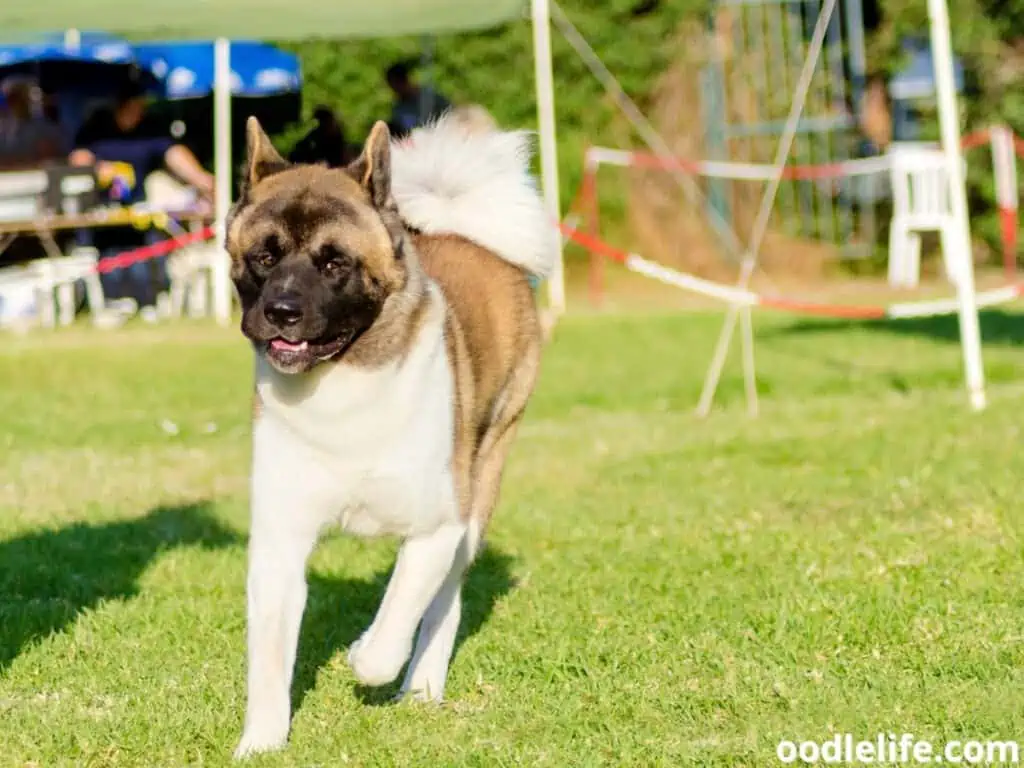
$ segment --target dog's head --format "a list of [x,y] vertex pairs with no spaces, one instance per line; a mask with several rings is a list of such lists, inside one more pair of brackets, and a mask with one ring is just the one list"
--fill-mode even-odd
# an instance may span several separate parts
[[284,373],[303,373],[323,361],[342,356],[378,318],[388,297],[403,287],[407,273],[402,255],[405,234],[390,194],[390,135],[383,122],[375,124],[360,158],[346,169],[290,164],[279,155],[254,117],[247,124],[248,159],[240,197],[229,217],[226,244],[232,260],[232,275],[243,309],[242,331],[275,368]]

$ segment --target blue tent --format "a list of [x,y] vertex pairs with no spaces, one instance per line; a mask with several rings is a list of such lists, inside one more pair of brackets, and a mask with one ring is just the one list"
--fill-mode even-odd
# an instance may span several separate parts
[[53,33],[18,43],[0,44],[0,67],[6,67],[62,61],[82,63],[121,64],[131,64],[135,58],[130,43],[103,33],[85,32],[82,33]]
[[[138,65],[159,82],[157,92],[163,99],[149,109],[153,121],[166,121],[174,134],[186,142],[202,160],[212,159],[214,151],[213,96],[215,77],[214,41],[206,40],[140,42],[133,45],[132,52]],[[270,133],[279,132],[301,117],[301,65],[297,56],[265,43],[251,40],[231,40],[230,45],[232,134],[230,143],[240,151],[244,151],[244,126],[248,115],[255,115]]]
[[12,75],[29,75],[36,79],[44,90],[54,92],[74,90],[84,93],[106,93],[131,77],[151,87],[156,85],[155,77],[137,67],[135,54],[127,41],[104,33],[68,31],[63,33],[50,33],[28,40],[0,45],[0,81]]
[[[894,100],[908,100],[933,97],[936,91],[934,72],[934,63],[930,45],[927,39],[908,39],[903,41],[902,48],[906,63],[890,81],[888,87],[890,95]],[[960,59],[954,56],[954,79],[955,87],[958,92],[962,91],[964,86],[964,70]]]
[[59,94],[59,122],[66,141],[70,141],[96,100],[107,100],[124,82],[135,81],[153,90],[157,85],[156,78],[136,65],[135,55],[127,41],[102,32],[81,32],[70,30],[66,32],[53,32],[13,43],[0,44],[0,83],[11,76],[29,76],[48,93]]
[[[164,95],[171,99],[188,99],[206,96],[212,92],[214,84],[214,46],[212,41],[144,42],[131,47],[137,62],[153,74],[161,83]],[[301,67],[298,57],[262,42],[241,40],[231,42],[230,53],[232,76],[232,92],[234,96],[260,98],[298,92],[301,86]]]

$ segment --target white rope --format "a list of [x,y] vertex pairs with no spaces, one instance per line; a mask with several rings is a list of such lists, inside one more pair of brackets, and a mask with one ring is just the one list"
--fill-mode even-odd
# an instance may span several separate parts
[[[902,319],[939,316],[956,312],[959,307],[959,300],[955,298],[949,298],[894,304],[890,306],[887,313],[890,318]],[[977,293],[975,302],[978,307],[994,306],[1014,300],[1020,297],[1021,289],[1014,285],[1010,285],[984,292]]]
[[757,417],[759,410],[756,373],[754,354],[754,344],[752,314],[748,305],[740,314],[741,324],[741,346],[745,391],[749,416]]
[[[784,174],[784,170],[823,45],[828,26],[836,5],[836,0],[826,0],[817,20],[803,68],[799,77],[794,97],[780,140],[773,166],[775,171],[763,196],[745,253],[736,287],[744,289],[748,286],[753,272],[757,265],[759,251],[764,237],[775,198]],[[741,312],[748,315],[750,307],[731,303],[717,342],[713,358],[709,366],[697,408],[698,415],[706,416],[709,411],[717,389],[736,325],[736,315]],[[753,376],[753,352],[751,348],[744,356],[745,375],[748,379]],[[757,404],[750,402],[748,386],[748,408],[754,410]],[[748,317],[744,317],[744,324],[752,322]]]
[[750,306],[758,303],[758,296],[750,291],[711,281],[671,269],[633,254],[629,254],[624,265],[632,271],[663,283],[721,301],[739,305]]
[[[887,154],[874,157],[859,158],[816,166],[806,166],[804,175],[790,176],[786,178],[811,182],[822,182],[831,180],[888,173],[891,166],[891,157]],[[769,181],[774,179],[775,165],[729,161],[698,161],[687,163],[683,167],[687,174],[719,179],[745,181]],[[624,167],[634,166],[645,167],[650,164],[641,159],[637,161],[637,153],[625,150],[597,146],[587,149],[587,159],[594,167],[603,164]],[[652,166],[667,171],[659,166]]]

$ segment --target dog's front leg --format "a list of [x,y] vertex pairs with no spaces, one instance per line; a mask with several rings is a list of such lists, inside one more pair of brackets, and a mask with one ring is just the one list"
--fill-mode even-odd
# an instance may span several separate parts
[[299,631],[306,598],[305,563],[316,540],[316,528],[301,525],[301,519],[289,514],[289,506],[280,505],[273,488],[263,489],[254,486],[252,525],[249,547],[249,570],[247,584],[248,659],[247,684],[247,703],[243,735],[235,753],[236,758],[281,748],[287,740],[290,722],[290,687],[295,663]]
[[466,526],[461,523],[448,523],[428,534],[408,538],[400,549],[394,571],[377,614],[371,626],[350,649],[348,658],[356,677],[366,685],[383,685],[395,679],[409,657],[416,629],[426,610],[444,582],[461,548],[468,546],[465,538]]

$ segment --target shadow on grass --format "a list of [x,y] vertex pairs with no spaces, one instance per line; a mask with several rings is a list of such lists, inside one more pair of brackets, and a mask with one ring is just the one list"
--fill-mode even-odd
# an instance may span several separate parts
[[[293,711],[298,712],[305,697],[315,686],[318,673],[339,652],[351,645],[371,623],[382,598],[391,572],[390,568],[379,573],[372,580],[356,580],[341,578],[327,578],[314,573],[308,574],[309,591],[301,630],[293,693]],[[492,546],[486,546],[475,561],[465,580],[462,596],[462,617],[453,655],[454,660],[462,643],[481,629],[499,599],[513,589],[514,581],[511,572],[512,557]],[[388,704],[393,698],[402,679],[398,680],[391,685],[378,688],[359,686],[355,693],[365,704],[376,705]]]
[[137,593],[139,577],[161,552],[177,547],[194,546],[217,548],[241,543],[240,537],[209,514],[209,506],[206,502],[180,506],[161,506],[136,519],[99,524],[79,523],[54,530],[31,533],[0,543],[0,673],[31,644],[69,626],[82,613],[106,600],[130,598]]
[[[861,321],[853,320],[832,320],[806,319],[776,330],[769,331],[764,335],[789,336],[856,329],[875,330],[902,336],[918,336],[946,342],[959,343],[959,326],[957,314],[936,317]],[[1013,346],[1024,344],[1024,315],[997,309],[989,309],[978,312],[983,343]]]

